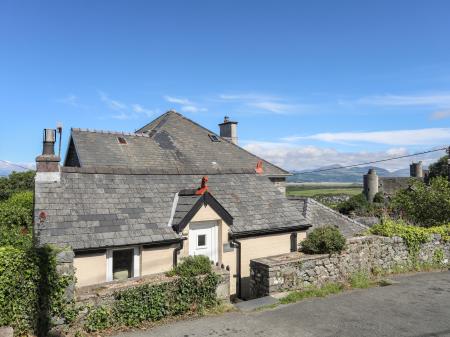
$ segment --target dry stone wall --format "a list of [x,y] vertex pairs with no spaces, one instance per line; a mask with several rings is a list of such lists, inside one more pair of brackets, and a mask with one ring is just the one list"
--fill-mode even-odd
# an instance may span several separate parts
[[[396,237],[365,236],[347,239],[347,249],[340,254],[308,255],[298,252],[252,260],[250,264],[251,269],[250,282],[252,297],[259,297],[268,295],[272,293],[290,290],[300,290],[310,286],[319,286],[329,282],[346,281],[353,273],[363,271],[369,273],[383,270],[387,271],[399,266],[406,265],[410,260],[408,248],[402,238]],[[443,241],[439,235],[435,235],[430,242],[422,245],[418,255],[418,262],[434,263],[437,257],[444,257],[443,263],[447,263],[450,256],[450,244]]]

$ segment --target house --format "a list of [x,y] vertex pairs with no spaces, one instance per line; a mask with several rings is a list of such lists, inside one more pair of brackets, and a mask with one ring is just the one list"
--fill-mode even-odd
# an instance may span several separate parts
[[37,168],[35,191],[35,237],[38,245],[50,244],[70,247],[74,252],[77,283],[79,287],[169,271],[181,258],[191,255],[205,255],[213,261],[229,269],[234,279],[231,283],[230,293],[243,298],[249,297],[250,259],[286,253],[297,249],[298,242],[305,237],[310,224],[296,205],[286,198],[282,188],[288,172],[248,152],[237,145],[237,123],[226,118],[220,125],[220,136],[173,111],[169,111],[133,133],[72,129],[64,164],[60,165],[60,158],[54,154],[55,130],[45,129],[43,154],[36,158]]

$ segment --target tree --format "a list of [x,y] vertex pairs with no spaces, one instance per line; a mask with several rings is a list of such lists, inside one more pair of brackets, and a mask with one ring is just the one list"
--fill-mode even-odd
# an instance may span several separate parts
[[0,201],[6,200],[16,192],[30,191],[34,191],[34,181],[35,171],[27,171],[25,172],[13,172],[7,177],[0,177]]
[[448,155],[441,157],[437,162],[430,164],[429,169],[429,175],[430,179],[433,178],[441,176],[442,177],[448,177]]
[[423,181],[417,180],[411,180],[411,187],[405,190],[398,191],[393,197],[391,205],[393,210],[410,222],[417,225],[427,227],[450,223],[450,184],[445,177],[436,177],[430,180],[430,185],[426,185]]

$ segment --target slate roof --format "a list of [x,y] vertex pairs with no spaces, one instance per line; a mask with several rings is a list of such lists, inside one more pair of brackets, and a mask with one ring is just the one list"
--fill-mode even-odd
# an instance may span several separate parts
[[[60,183],[37,183],[35,189],[35,209],[36,237],[39,244],[69,244],[74,249],[87,249],[135,244],[143,244],[179,238],[169,224],[175,193],[187,188],[193,189],[200,186],[202,175],[172,175],[72,173],[63,168]],[[236,233],[304,225],[306,230],[308,223],[295,205],[287,200],[283,194],[265,177],[254,174],[222,174],[210,175],[208,185],[211,193],[233,218],[232,232]],[[46,211],[47,218],[40,224],[39,217],[40,211]]]
[[336,226],[345,237],[352,237],[370,228],[326,206],[311,198],[293,197],[289,197],[289,201],[296,206],[306,219],[312,226],[309,230],[313,230],[314,228],[326,226]]
[[[213,142],[208,135],[215,133],[173,111],[169,111],[134,133],[123,133],[77,129],[72,129],[70,146],[65,165],[70,166],[78,165],[84,168],[98,167],[109,168],[145,169],[149,173],[164,171],[163,173],[174,174],[254,173],[257,162],[262,159],[223,138],[218,142]],[[288,176],[288,172],[268,162],[263,160],[264,175],[277,176]],[[119,144],[118,137],[124,138],[128,144]]]

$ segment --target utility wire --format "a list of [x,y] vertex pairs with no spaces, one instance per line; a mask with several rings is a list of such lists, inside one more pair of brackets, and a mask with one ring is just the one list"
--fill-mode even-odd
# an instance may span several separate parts
[[374,161],[367,162],[356,164],[349,165],[332,168],[321,169],[302,172],[297,172],[294,174],[305,174],[329,171],[342,169],[355,167],[377,163],[383,162],[400,159],[410,157],[421,155],[434,152],[445,150],[447,150],[447,147],[443,147],[445,148],[441,148],[422,152],[406,155],[388,158]]
[[31,168],[27,167],[12,163],[8,161],[4,160],[1,160],[0,158],[0,162],[6,163],[8,165],[17,167],[27,170],[34,170]]

